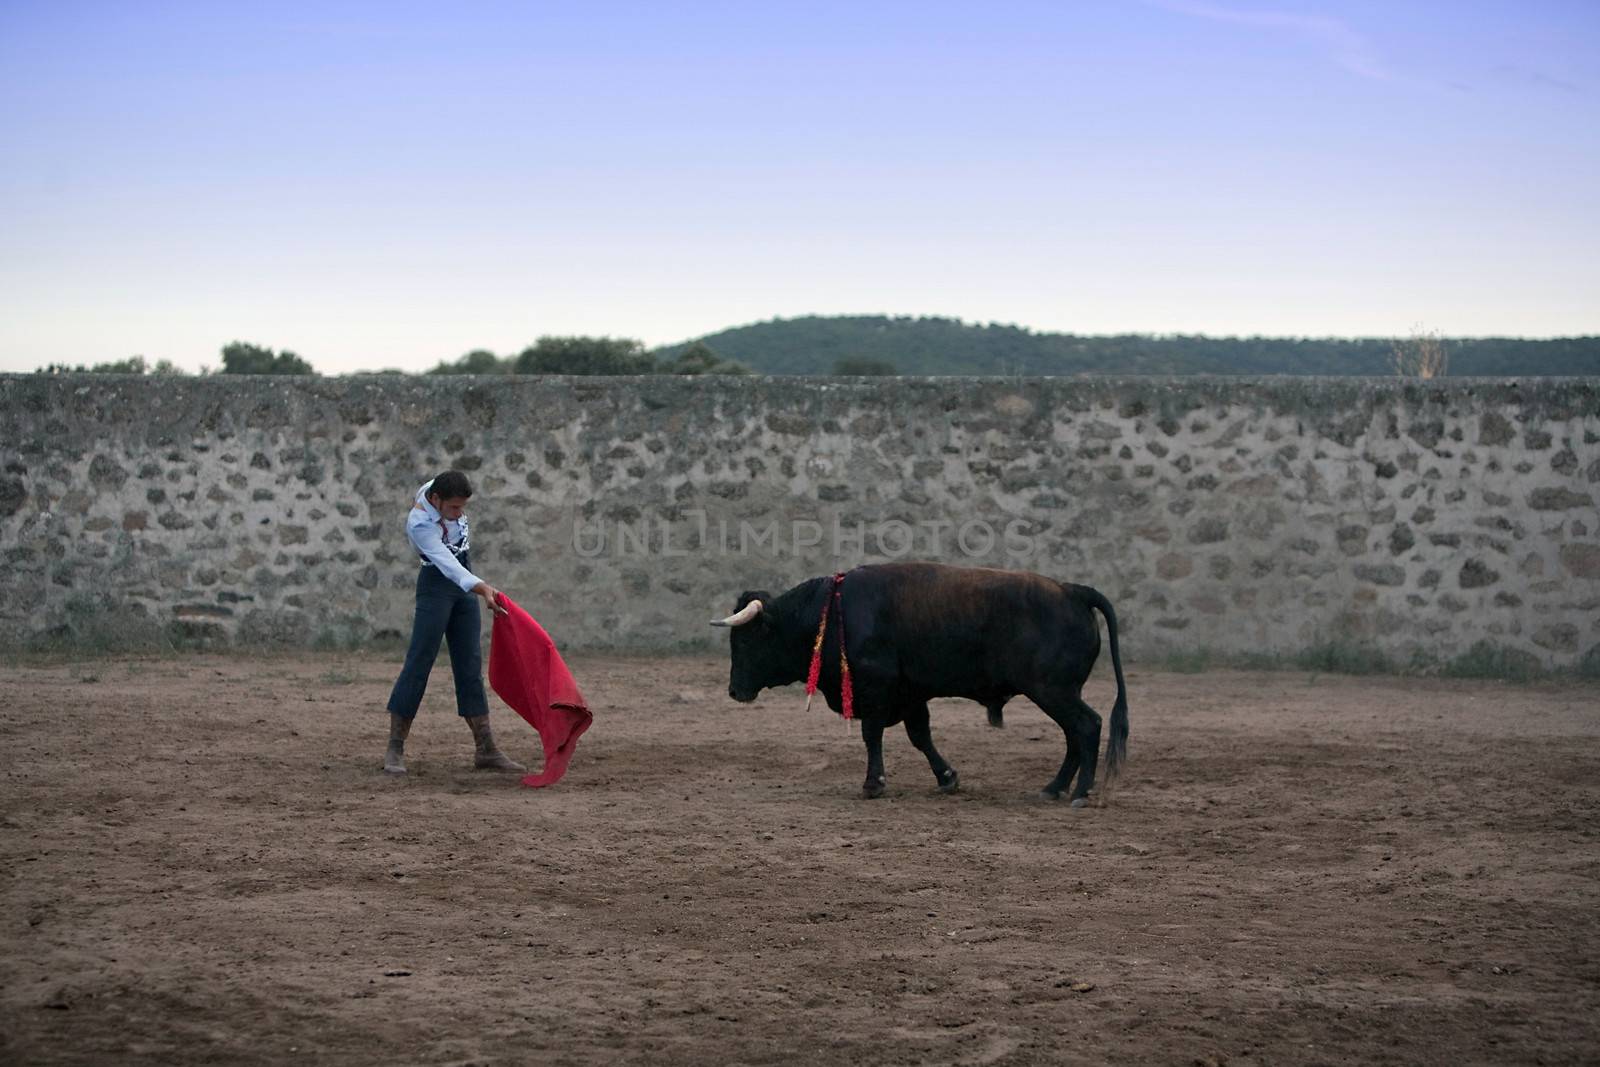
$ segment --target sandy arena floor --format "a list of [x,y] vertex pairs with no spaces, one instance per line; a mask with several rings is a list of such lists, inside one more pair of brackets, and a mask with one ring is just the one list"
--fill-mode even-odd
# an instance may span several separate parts
[[[934,738],[962,774],[963,792],[946,798],[898,728],[886,743],[889,797],[858,800],[864,768],[860,736],[789,689],[743,707],[728,700],[722,658],[572,658],[597,717],[562,784],[540,792],[470,767],[470,735],[454,714],[443,659],[410,744],[412,775],[393,781],[378,773],[394,660],[328,655],[281,658],[205,657],[0,667],[5,774],[0,799],[0,1060],[11,1063],[1045,1064],[1596,1063],[1600,1045],[1600,688],[1272,674],[1130,672],[1131,765],[1105,806],[1077,810],[1030,800],[1064,754],[1059,730],[1022,700],[1007,708],[1008,728],[991,731],[976,704],[936,704]],[[495,719],[508,752],[535,759],[535,734],[501,706]],[[1112,700],[1104,662],[1088,698],[1105,713]]]

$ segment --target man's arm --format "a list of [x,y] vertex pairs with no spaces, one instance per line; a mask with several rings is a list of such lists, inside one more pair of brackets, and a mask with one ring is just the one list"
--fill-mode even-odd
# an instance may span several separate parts
[[509,614],[508,610],[499,603],[499,591],[484,581],[480,581],[469,591],[480,596],[493,614],[497,616],[504,616]]

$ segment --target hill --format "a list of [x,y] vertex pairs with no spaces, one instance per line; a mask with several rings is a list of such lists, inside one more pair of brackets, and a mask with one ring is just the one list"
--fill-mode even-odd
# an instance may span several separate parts
[[[826,375],[840,362],[891,364],[898,374],[933,375],[1217,374],[1222,375],[1391,375],[1393,339],[1214,337],[1199,335],[1083,335],[1035,332],[1018,326],[969,324],[953,318],[894,316],[807,316],[736,327],[656,350],[657,357],[671,359],[698,340],[722,356],[765,374]],[[1451,376],[1600,375],[1600,335],[1540,340],[1509,338],[1444,338]]]

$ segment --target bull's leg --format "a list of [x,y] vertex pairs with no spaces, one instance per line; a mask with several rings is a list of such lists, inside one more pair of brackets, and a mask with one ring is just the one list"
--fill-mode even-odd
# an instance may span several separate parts
[[946,762],[935,747],[931,737],[930,716],[926,702],[906,709],[904,723],[907,735],[912,744],[926,757],[942,792],[953,793],[959,789],[959,777],[955,769]]
[[1074,806],[1081,806],[1093,790],[1096,780],[1102,725],[1102,717],[1080,698],[1076,702],[1074,722],[1078,735],[1079,774],[1076,789],[1072,794]]
[[[1080,760],[1079,748],[1076,740],[1071,733],[1067,731],[1067,751],[1062,764],[1056,775],[1041,791],[1041,799],[1050,800],[1059,800],[1071,783],[1077,771]],[[1067,728],[1063,727],[1065,733]]]
[[1044,694],[1034,700],[1062,729],[1067,742],[1067,754],[1055,778],[1043,788],[1042,796],[1047,799],[1059,799],[1076,777],[1077,784],[1070,794],[1073,807],[1084,806],[1095,781],[1101,725],[1101,717],[1075,694]]
[[884,725],[880,719],[869,716],[861,720],[862,735],[867,751],[867,772],[862,794],[864,799],[874,799],[882,796],[885,792],[886,782],[882,754],[882,740]]

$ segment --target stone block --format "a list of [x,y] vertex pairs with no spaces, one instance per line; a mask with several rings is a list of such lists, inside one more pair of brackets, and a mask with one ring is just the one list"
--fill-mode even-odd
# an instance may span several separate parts
[[1156,568],[1157,575],[1164,580],[1174,580],[1186,577],[1193,573],[1194,567],[1193,559],[1187,555],[1176,553],[1167,553],[1158,558]]
[[1458,583],[1460,588],[1465,589],[1483,588],[1492,585],[1500,580],[1500,574],[1477,559],[1469,559],[1462,566],[1458,574]]
[[1363,564],[1355,564],[1353,571],[1358,580],[1381,586],[1402,586],[1406,580],[1404,568],[1396,564]]
[[1357,557],[1365,554],[1367,550],[1367,538],[1370,531],[1366,526],[1351,524],[1340,527],[1336,532],[1336,538],[1339,550],[1347,557]]
[[1562,546],[1559,551],[1561,562],[1568,572],[1577,577],[1589,579],[1600,578],[1600,544],[1581,542]]
[[1227,540],[1229,535],[1229,525],[1226,519],[1215,517],[1202,517],[1194,522],[1187,533],[1189,542],[1195,544],[1212,544]]
[[1576,508],[1594,508],[1593,498],[1587,494],[1561,488],[1540,488],[1529,493],[1527,499],[1529,508],[1536,511],[1547,511],[1568,510]]

